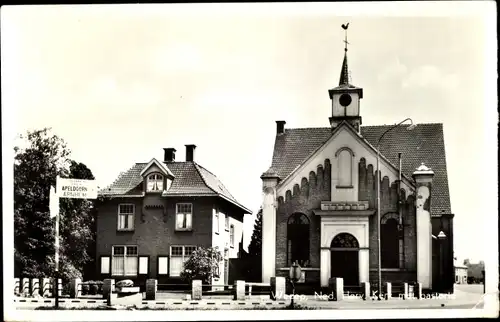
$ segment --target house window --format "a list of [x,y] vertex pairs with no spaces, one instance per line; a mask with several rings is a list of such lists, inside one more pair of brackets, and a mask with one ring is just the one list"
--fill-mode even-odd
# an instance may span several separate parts
[[192,228],[192,204],[188,203],[180,203],[176,205],[176,230],[191,230]]
[[159,192],[163,191],[163,176],[159,174],[150,174],[147,179],[147,191],[150,192]]
[[297,213],[291,215],[288,220],[287,227],[287,262],[290,267],[296,261],[301,267],[308,266],[309,262],[309,227],[310,223],[308,218],[305,214]]
[[171,246],[170,253],[170,276],[175,277],[179,277],[183,269],[184,263],[188,260],[192,253],[196,250],[197,246]]
[[234,243],[235,233],[234,225],[230,225],[230,246],[233,247],[234,247]]
[[136,276],[138,272],[138,251],[137,246],[112,246],[112,275],[117,276]]
[[403,252],[403,242],[402,238],[403,234],[398,223],[398,215],[394,213],[390,213],[383,216],[381,223],[381,262],[382,268],[402,268],[404,263]]
[[337,151],[338,165],[338,187],[352,187],[352,154],[350,150],[346,148]]
[[134,221],[135,205],[133,204],[120,204],[118,207],[118,221],[117,225],[118,225],[117,229],[120,230],[133,230],[134,228]]
[[229,216],[227,215],[225,215],[225,230],[228,231],[229,229]]
[[219,232],[220,220],[220,214],[218,209],[216,207],[215,212],[215,231],[218,235]]

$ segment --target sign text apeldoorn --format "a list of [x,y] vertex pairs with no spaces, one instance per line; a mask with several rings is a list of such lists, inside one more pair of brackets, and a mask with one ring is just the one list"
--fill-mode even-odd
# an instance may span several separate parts
[[57,193],[60,198],[67,198],[90,199],[97,199],[97,188],[95,180],[71,179],[61,178],[57,178],[57,182],[56,187]]

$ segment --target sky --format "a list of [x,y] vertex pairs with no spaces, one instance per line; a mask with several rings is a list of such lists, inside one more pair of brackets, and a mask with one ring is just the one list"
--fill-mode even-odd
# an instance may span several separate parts
[[[286,120],[286,127],[327,127],[331,111],[328,90],[338,84],[344,49],[342,24],[349,22],[349,67],[354,85],[364,88],[361,110],[364,125],[394,124],[410,116],[415,123],[443,123],[452,211],[455,215],[455,255],[460,261],[467,257],[475,261],[486,258],[493,235],[484,233],[485,228],[497,225],[497,184],[496,40],[494,8],[490,2],[462,2],[454,3],[362,3],[324,4],[148,5],[31,6],[1,7],[2,71],[2,137],[8,149],[14,146],[14,135],[48,126],[68,143],[72,158],[87,165],[93,172],[100,187],[105,187],[136,162],[148,162],[153,157],[163,161],[163,148],[177,148],[176,160],[185,161],[185,144],[196,144],[195,160],[216,175],[239,201],[255,213],[245,218],[245,240],[249,242],[255,215],[262,201],[260,176],[271,164],[277,120]],[[12,168],[4,165],[4,173],[12,173]]]

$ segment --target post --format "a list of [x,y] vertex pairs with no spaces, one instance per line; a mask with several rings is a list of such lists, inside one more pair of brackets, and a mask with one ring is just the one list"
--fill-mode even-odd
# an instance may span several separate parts
[[368,282],[363,282],[362,285],[363,293],[363,297],[362,295],[363,300],[367,300],[370,296],[370,283]]
[[29,278],[23,278],[22,281],[22,285],[21,294],[24,298],[25,297],[29,296],[30,290],[30,282]]
[[377,267],[378,277],[378,297],[377,295],[378,300],[381,300],[380,294],[382,293],[382,289],[381,266],[381,230],[380,223],[381,219],[380,194],[380,159],[379,144],[377,147],[377,177],[376,175],[377,181],[377,219],[376,217],[377,223],[377,243],[378,263]]
[[70,281],[70,297],[73,298],[78,298],[81,294],[81,284],[82,282],[80,278],[75,278]]
[[386,285],[385,298],[387,300],[391,299],[392,297],[392,284],[390,282],[386,282],[385,285]]
[[201,300],[202,296],[202,281],[200,280],[193,280],[192,283],[192,300]]
[[103,282],[102,293],[103,291],[103,298],[106,299],[107,299],[114,290],[115,284],[115,280],[113,279],[105,279]]
[[270,296],[271,300],[275,301],[280,298],[281,299],[283,298],[286,293],[286,281],[285,277],[271,277],[270,280]]
[[20,292],[20,278],[15,278],[14,281],[14,294],[17,296],[19,296]]
[[146,300],[154,300],[156,299],[156,295],[158,282],[156,279],[148,279],[146,282]]
[[415,291],[416,295],[413,295],[417,297],[417,299],[422,299],[423,295],[422,290],[422,283],[418,282],[416,284],[415,282],[414,289],[414,293]]
[[51,296],[51,282],[50,278],[43,278],[42,281],[42,295],[43,297],[47,297]]
[[234,295],[233,299],[236,300],[245,300],[245,281],[240,280],[236,280],[235,282],[234,280]]
[[409,286],[407,282],[405,282],[404,285],[404,291],[403,298],[404,300],[408,299],[409,293]]
[[33,278],[31,281],[31,295],[36,297],[40,296],[40,279],[36,278]]
[[[55,226],[55,270],[54,274],[55,280],[55,309],[59,308],[59,275],[60,277],[59,270],[59,242],[60,244],[59,237],[59,222],[60,218],[59,213],[59,198],[54,187],[51,187],[50,190],[49,200],[49,204],[50,218],[56,217]],[[59,180],[59,178],[56,179]]]

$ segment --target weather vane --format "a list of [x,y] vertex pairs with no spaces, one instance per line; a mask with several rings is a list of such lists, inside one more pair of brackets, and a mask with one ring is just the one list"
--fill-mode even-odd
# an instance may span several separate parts
[[347,40],[347,31],[349,24],[349,23],[345,24],[342,24],[342,27],[345,31],[345,41],[344,39],[345,45],[345,50],[347,53],[348,48],[347,50],[347,45],[349,44]]

